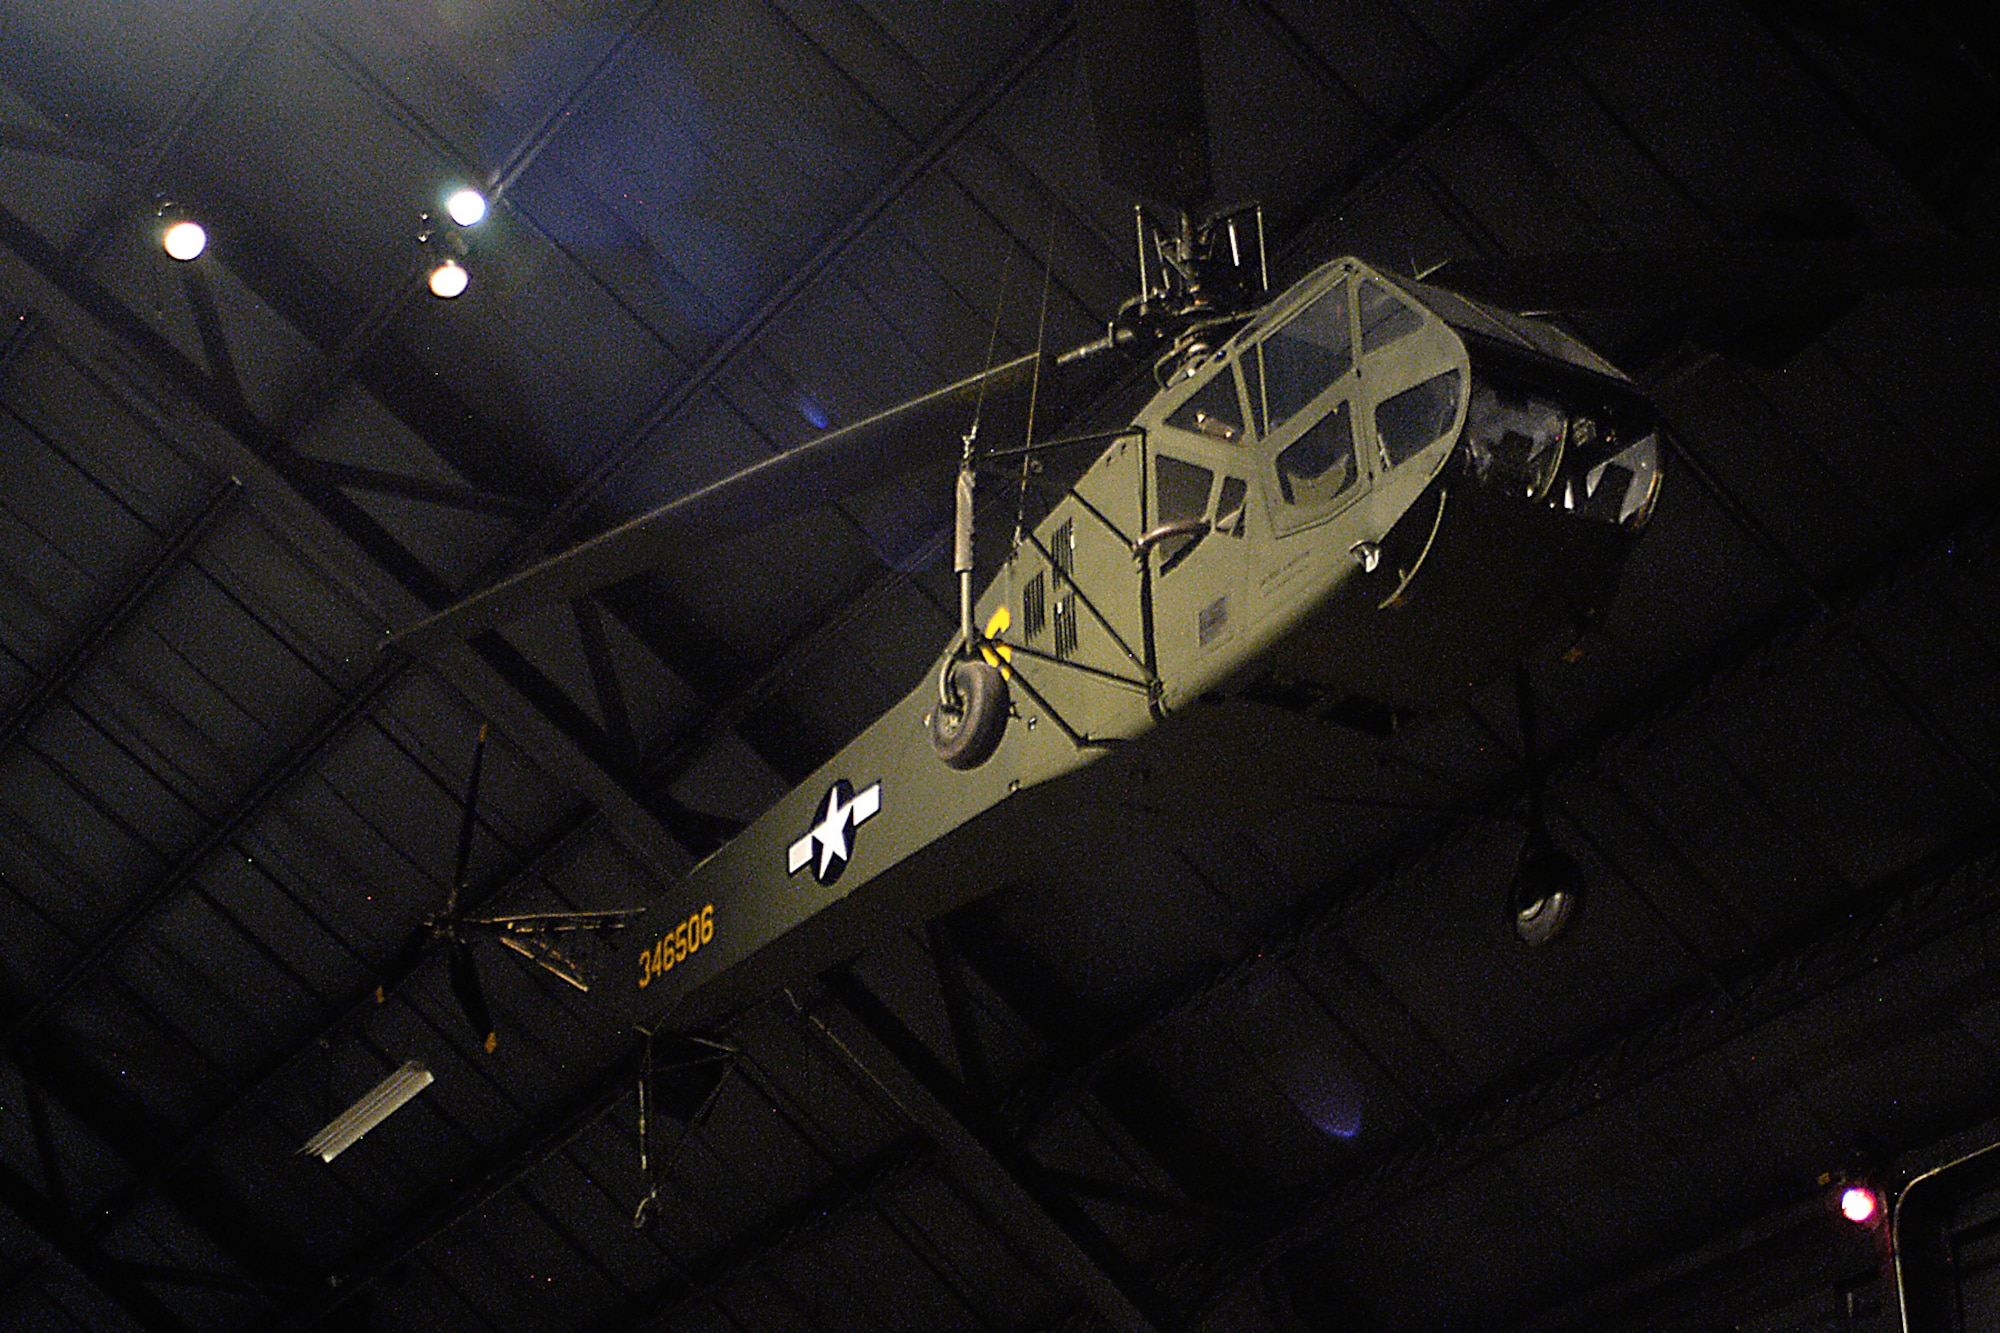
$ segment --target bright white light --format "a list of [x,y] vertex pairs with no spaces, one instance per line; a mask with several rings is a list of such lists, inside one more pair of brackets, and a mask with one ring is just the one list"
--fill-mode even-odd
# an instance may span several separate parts
[[433,1075],[418,1061],[412,1059],[396,1070],[307,1142],[300,1151],[328,1162],[381,1123],[433,1081]]
[[469,286],[469,273],[456,259],[446,259],[433,268],[429,274],[428,285],[432,294],[441,299],[452,299],[462,294]]
[[1864,1224],[1874,1217],[1878,1208],[1878,1200],[1873,1191],[1861,1186],[1849,1185],[1842,1193],[1840,1199],[1840,1209],[1844,1217],[1856,1224]]
[[461,227],[472,227],[482,221],[487,212],[487,201],[479,191],[469,188],[456,191],[447,199],[446,208],[452,220]]
[[204,228],[194,221],[182,220],[168,227],[163,234],[162,241],[166,253],[175,260],[184,262],[193,260],[201,254],[205,248],[207,238]]

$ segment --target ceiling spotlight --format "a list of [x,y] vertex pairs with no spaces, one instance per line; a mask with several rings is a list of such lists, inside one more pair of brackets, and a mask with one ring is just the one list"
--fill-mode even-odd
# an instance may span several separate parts
[[338,1155],[380,1124],[433,1081],[433,1076],[421,1062],[410,1059],[303,1145],[301,1153],[315,1155],[328,1164]]
[[481,223],[488,211],[487,200],[480,191],[465,187],[451,194],[445,203],[446,210],[453,222],[462,227],[471,227]]
[[1867,1225],[1877,1217],[1881,1210],[1880,1200],[1874,1190],[1862,1184],[1848,1184],[1840,1191],[1838,1207],[1843,1217],[1857,1225]]
[[191,261],[203,253],[207,240],[205,229],[198,223],[191,220],[183,219],[167,225],[162,234],[162,245],[168,255],[175,260],[183,262]]
[[428,273],[428,288],[433,296],[448,300],[460,296],[469,287],[469,271],[455,258],[446,257],[433,266]]

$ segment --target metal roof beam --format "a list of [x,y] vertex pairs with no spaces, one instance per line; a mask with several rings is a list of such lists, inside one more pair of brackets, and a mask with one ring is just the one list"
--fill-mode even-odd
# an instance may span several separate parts
[[[149,1196],[164,1192],[166,1184],[191,1166],[197,1157],[241,1117],[261,1103],[273,1085],[310,1058],[315,1058],[330,1044],[359,1029],[384,1003],[400,994],[432,952],[428,949],[399,954],[372,980],[339,1005],[333,1018],[270,1058],[240,1080],[240,1091],[224,1106],[210,1114],[144,1172],[100,1206],[89,1230],[99,1236],[116,1226]],[[467,895],[467,910],[474,910],[524,878],[539,874],[539,867],[601,825],[601,811],[586,801],[565,812],[511,864],[482,879]]]
[[163,1333],[192,1332],[191,1326],[147,1289],[130,1266],[109,1256],[75,1228],[60,1208],[36,1191],[32,1184],[7,1164],[0,1161],[0,1202],[141,1327]]
[[587,475],[569,491],[535,530],[510,546],[474,579],[475,587],[506,575],[561,541],[585,511],[661,429],[667,426],[693,401],[727,374],[754,345],[757,338],[819,282],[837,261],[932,168],[1073,31],[1074,22],[1059,9],[1032,31],[1010,61],[994,76],[967,96],[927,140],[918,145],[834,235],[788,276],[746,318],[722,337],[692,371],[658,398],[636,424],[604,450]]
[[1178,1326],[1169,1305],[1062,1185],[1053,1179],[1015,1139],[999,1116],[972,1097],[937,1056],[849,969],[836,969],[824,978],[829,992],[850,1020],[837,1037],[816,1015],[807,1015],[844,1059],[852,1061],[935,1141],[966,1185],[992,1201],[996,1215],[1012,1224],[1053,1274],[1063,1274],[1085,1294],[1107,1325],[1134,1333],[1155,1333]]
[[936,1145],[914,1132],[860,1159],[808,1193],[727,1240],[695,1264],[671,1263],[669,1272],[645,1290],[629,1298],[619,1311],[596,1324],[598,1333],[630,1333],[669,1321],[674,1314],[772,1263],[776,1257],[849,1216],[932,1162]]
[[[142,1171],[168,1149],[158,1128],[118,1082],[88,1062],[68,1041],[31,1040],[11,1050],[8,1056],[24,1080],[36,1084],[63,1105],[76,1120],[134,1172]],[[260,1293],[277,1304],[276,1292],[296,1289],[307,1279],[301,1258],[283,1248],[276,1234],[260,1226],[244,1203],[212,1180],[183,1182],[163,1200],[213,1241],[219,1251],[236,1264]],[[94,1247],[102,1237],[78,1232],[79,1240]]]
[[[1346,1180],[1319,1196],[1288,1225],[1247,1252],[1225,1256],[1215,1266],[1226,1282],[1244,1281],[1284,1255],[1342,1227],[1361,1224],[1398,1203],[1622,1095],[1630,1093],[1855,980],[1883,969],[1960,929],[1989,923],[2000,916],[2000,857],[1990,834],[1876,887],[1869,905],[1840,904],[1803,935],[1771,947],[1718,991],[1706,983],[1684,988],[1656,1006],[1642,1026],[1619,1020],[1567,1051],[1559,1061],[1484,1088],[1436,1133],[1413,1137],[1377,1153]],[[1988,964],[1973,977],[1951,977],[1945,1003],[1966,1008],[2000,987],[2000,965]]]
[[330,1275],[316,1300],[301,1302],[257,1326],[260,1332],[277,1328],[308,1329],[318,1324],[338,1307],[414,1255],[464,1217],[509,1188],[599,1120],[634,1090],[642,1064],[642,1048],[636,1040],[626,1052],[592,1075],[538,1119],[524,1126],[447,1187],[410,1211],[401,1222],[386,1229],[367,1250]]
[[143,566],[107,608],[71,638],[37,677],[0,711],[0,753],[5,751],[32,727],[56,698],[86,671],[100,649],[122,629],[157,588],[204,541],[241,493],[241,483],[232,477],[213,489],[197,508],[163,540]]
[[[456,593],[370,514],[300,455],[272,427],[236,405],[217,382],[101,284],[68,265],[47,241],[13,213],[0,208],[0,283],[34,308],[91,360],[142,385],[133,398],[164,398],[162,430],[184,433],[192,444],[220,453],[264,507],[373,595],[387,624],[407,617],[418,607],[434,609],[450,602]],[[600,727],[498,634],[482,638],[471,650],[512,692],[483,689],[480,701],[498,720],[507,716],[528,735],[561,738],[552,757],[568,777],[611,809],[623,812],[642,845],[664,830],[662,803],[650,792],[620,779],[615,766],[606,766]],[[647,850],[657,866],[674,866],[682,858],[656,846]],[[148,410],[135,403],[132,408],[144,419]]]
[[29,1007],[0,1030],[0,1049],[13,1049],[54,1015],[66,997],[87,981],[169,901],[189,886],[207,863],[264,813],[270,803],[292,786],[349,728],[368,714],[383,694],[400,680],[411,664],[405,658],[386,658],[319,719],[308,732],[258,778],[161,877],[154,881],[115,921],[90,939],[54,982],[45,988]]

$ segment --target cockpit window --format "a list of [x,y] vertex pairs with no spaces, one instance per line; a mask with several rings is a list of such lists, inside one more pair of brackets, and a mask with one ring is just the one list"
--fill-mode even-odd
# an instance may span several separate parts
[[1242,431],[1242,417],[1234,376],[1226,368],[1166,418],[1166,425],[1228,442],[1238,440]]
[[1343,400],[1335,410],[1327,413],[1278,454],[1275,463],[1281,495],[1285,503],[1313,511],[1324,511],[1357,480],[1352,414],[1349,403]]
[[1258,414],[1260,432],[1268,437],[1352,368],[1353,358],[1345,282],[1341,282],[1312,302],[1258,345],[1249,368],[1254,411]]
[[1360,285],[1357,303],[1363,354],[1372,353],[1414,332],[1422,326],[1422,316],[1397,294],[1382,284],[1371,279],[1364,279]]
[[1385,460],[1392,467],[1401,464],[1441,437],[1455,422],[1460,392],[1460,372],[1454,368],[1384,399],[1375,409],[1375,426]]
[[[1155,486],[1157,521],[1162,524],[1205,518],[1215,473],[1207,468],[1159,453],[1155,458]],[[1200,538],[1198,534],[1170,537],[1158,547],[1161,574],[1170,571]]]
[[1530,500],[1547,497],[1559,471],[1569,433],[1569,414],[1563,406],[1552,400],[1528,394],[1515,394],[1478,381],[1468,409],[1465,458],[1471,473],[1481,481],[1494,480]]

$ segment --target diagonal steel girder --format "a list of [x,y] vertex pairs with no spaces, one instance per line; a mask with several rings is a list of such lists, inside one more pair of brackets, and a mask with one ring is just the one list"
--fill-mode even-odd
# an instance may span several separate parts
[[500,1195],[603,1118],[619,1102],[632,1093],[643,1064],[642,1043],[636,1041],[535,1120],[520,1129],[474,1163],[448,1187],[429,1196],[331,1276],[316,1298],[295,1303],[255,1325],[256,1333],[312,1329],[352,1297],[413,1256],[471,1212]]
[[108,607],[70,638],[49,664],[36,672],[37,678],[0,711],[0,751],[4,751],[29,730],[56,699],[90,667],[100,649],[119,633],[158,587],[199,547],[240,495],[241,485],[232,478],[218,485],[176,529],[170,532]]
[[[158,424],[228,465],[220,469],[242,476],[255,504],[363,586],[388,624],[451,601],[454,591],[271,427],[253,415],[222,385],[89,275],[70,268],[50,244],[17,216],[0,208],[0,287],[16,293],[96,368],[134,381],[133,411],[164,418]],[[525,736],[558,738],[551,756],[568,777],[624,820],[656,865],[671,866],[684,859],[665,833],[669,811],[620,769],[607,735],[561,689],[497,634],[476,643],[472,651],[512,688],[504,694],[487,687],[482,703],[497,715],[518,719]],[[148,398],[165,404],[149,410]]]
[[212,857],[234,842],[277,798],[292,787],[349,728],[367,716],[378,701],[410,668],[405,659],[386,659],[315,722],[311,729],[255,781],[199,838],[114,921],[87,941],[56,980],[45,988],[30,1007],[0,1031],[0,1050],[12,1050],[51,1019],[65,999],[97,973],[109,958],[147,924],[155,914],[193,883]]
[[[197,1156],[266,1096],[273,1085],[342,1036],[359,1030],[369,1016],[401,992],[432,953],[427,949],[407,950],[390,961],[382,972],[337,1007],[333,1017],[283,1050],[263,1061],[239,1081],[241,1090],[183,1137],[179,1144],[98,1208],[90,1229],[92,1235],[106,1234],[177,1173],[188,1169]],[[464,900],[470,912],[520,881],[537,874],[537,868],[601,826],[601,813],[586,801],[564,812],[513,862],[475,884]]]
[[36,1189],[32,1182],[4,1162],[0,1162],[0,1202],[140,1327],[160,1333],[192,1333],[192,1326],[165,1304],[122,1264],[79,1230],[63,1211]]
[[934,1143],[914,1132],[860,1159],[805,1195],[730,1238],[695,1263],[668,1263],[668,1271],[650,1286],[627,1299],[619,1309],[594,1326],[595,1333],[635,1333],[655,1325],[664,1325],[676,1312],[705,1297],[712,1297],[740,1280],[767,1267],[776,1255],[808,1242],[814,1236],[870,1204],[932,1164],[937,1153]]
[[1133,1333],[1161,1333],[1179,1326],[1170,1305],[1065,1187],[1053,1180],[994,1110],[970,1094],[948,1068],[851,969],[836,969],[822,978],[848,1030],[837,1035],[815,1015],[806,1015],[842,1057],[852,1062],[929,1135],[966,1185],[990,1201],[996,1216],[1007,1220],[1051,1273],[1066,1276],[1109,1326]]
[[1033,30],[1005,66],[966,97],[928,138],[918,144],[834,234],[707,352],[690,373],[662,394],[623,436],[609,445],[587,473],[530,532],[511,545],[472,580],[474,587],[487,584],[538,558],[571,530],[592,503],[680,413],[737,365],[764,332],[820,281],[843,255],[872,231],[876,223],[1038,66],[1074,33],[1074,21],[1059,6]]
[[[1708,984],[1693,985],[1659,1003],[1643,1025],[1615,1022],[1553,1062],[1490,1086],[1434,1133],[1414,1137],[1375,1156],[1373,1161],[1314,1200],[1284,1227],[1246,1252],[1229,1255],[1215,1266],[1227,1285],[1249,1279],[1283,1256],[1344,1227],[1361,1224],[1401,1202],[1611,1101],[1645,1087],[1736,1039],[1870,974],[1879,973],[1960,929],[1990,924],[2000,913],[2000,840],[1989,834],[1875,887],[1866,906],[1841,904],[1806,932],[1728,979],[1719,990]],[[2000,986],[2000,967],[1989,965],[1949,983],[1955,995],[1974,985],[1984,994]]]

